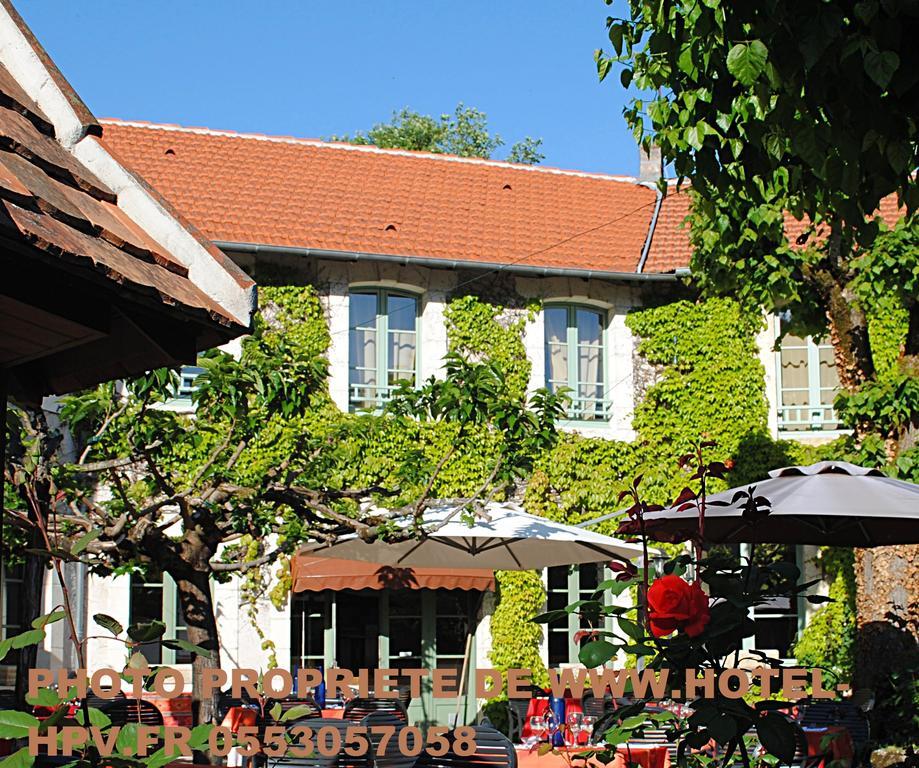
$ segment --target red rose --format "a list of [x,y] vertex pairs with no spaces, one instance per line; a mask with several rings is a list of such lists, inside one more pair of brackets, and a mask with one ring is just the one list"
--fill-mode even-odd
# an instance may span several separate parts
[[657,579],[652,583],[648,591],[647,598],[651,630],[655,637],[663,637],[677,630],[681,630],[691,637],[699,636],[710,620],[708,597],[702,590],[698,582],[688,583],[678,576],[670,574]]

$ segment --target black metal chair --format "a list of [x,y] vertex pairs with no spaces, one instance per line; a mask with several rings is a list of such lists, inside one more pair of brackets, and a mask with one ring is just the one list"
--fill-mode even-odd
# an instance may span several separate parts
[[870,740],[870,726],[868,717],[863,708],[849,701],[815,701],[799,706],[799,721],[802,728],[814,728],[841,727],[848,731],[852,740],[856,765],[864,759]]
[[418,768],[517,768],[517,755],[513,743],[499,731],[488,725],[469,726],[474,729],[475,751],[473,755],[463,756],[457,754],[452,746],[455,741],[455,731],[448,732],[447,737],[452,747],[444,755],[435,756],[423,750],[416,764]]
[[108,716],[113,725],[122,726],[132,722],[150,726],[164,726],[164,718],[159,709],[151,702],[144,700],[121,698],[116,698],[104,702],[97,707]]
[[[266,756],[265,761],[266,768],[358,768],[366,765],[366,757],[355,758],[345,755],[343,751],[347,728],[354,724],[350,721],[330,718],[311,718],[307,725],[313,731],[312,739],[314,746],[311,754],[306,756],[294,756],[290,750],[282,757]],[[329,754],[334,743],[328,731],[322,732],[325,728],[335,728],[339,733],[339,749],[333,754]],[[290,746],[293,750],[298,746],[296,742]]]
[[360,722],[371,713],[383,712],[392,714],[401,720],[403,724],[408,724],[408,717],[405,705],[398,699],[356,698],[351,700],[345,705],[342,719],[353,722]]

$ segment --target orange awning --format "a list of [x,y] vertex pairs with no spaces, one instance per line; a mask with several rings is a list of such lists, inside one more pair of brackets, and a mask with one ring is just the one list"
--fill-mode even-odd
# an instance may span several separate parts
[[396,567],[346,559],[318,558],[307,555],[293,557],[291,564],[292,592],[352,589],[400,589],[440,588],[484,591],[495,589],[495,580],[493,571],[480,569],[414,568]]

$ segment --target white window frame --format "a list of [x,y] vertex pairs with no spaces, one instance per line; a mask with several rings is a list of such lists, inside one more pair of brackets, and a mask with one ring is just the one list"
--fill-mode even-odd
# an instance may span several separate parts
[[[406,289],[374,285],[354,285],[349,287],[347,356],[348,406],[349,411],[362,410],[355,403],[373,401],[375,408],[380,408],[388,399],[391,392],[396,388],[388,384],[389,372],[397,369],[390,368],[389,351],[389,319],[386,310],[386,302],[390,296],[409,298],[415,302],[415,349],[414,386],[418,386],[421,376],[421,331],[422,295]],[[377,305],[374,331],[376,335],[376,364],[375,368],[378,384],[372,387],[374,391],[366,397],[357,397],[358,390],[371,389],[369,385],[354,384],[351,380],[352,370],[364,368],[355,365],[351,357],[351,333],[358,328],[351,325],[351,297],[356,294],[375,295]]]
[[[611,389],[608,369],[610,352],[608,340],[609,314],[606,309],[589,304],[566,301],[554,301],[545,303],[543,311],[543,332],[542,349],[545,362],[545,385],[551,392],[562,386],[568,387],[570,400],[566,415],[562,420],[563,424],[599,427],[608,425],[611,417],[612,403],[608,396]],[[601,398],[580,398],[579,393],[579,346],[577,320],[578,310],[594,313],[600,317],[600,370],[602,393]],[[549,356],[548,324],[545,315],[549,309],[565,309],[567,314],[566,321],[567,381],[559,382],[551,379],[551,367]],[[599,404],[600,408],[599,412],[585,409],[585,403],[589,406]],[[585,413],[594,414],[594,418],[583,418]]]

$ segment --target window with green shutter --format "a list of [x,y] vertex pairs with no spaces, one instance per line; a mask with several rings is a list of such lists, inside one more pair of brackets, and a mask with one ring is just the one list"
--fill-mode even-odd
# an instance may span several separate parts
[[349,403],[351,410],[372,410],[380,407],[388,398],[390,392],[405,381],[412,387],[417,383],[418,361],[418,331],[419,299],[415,296],[385,289],[361,289],[351,290],[349,297]]
[[609,417],[605,370],[606,362],[605,343],[606,313],[598,309],[570,304],[547,305],[544,310],[546,384],[551,392],[566,388],[571,399],[567,413],[569,419],[577,421],[606,421]]

